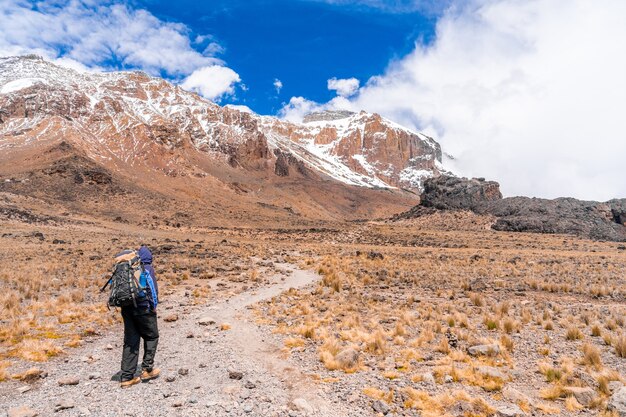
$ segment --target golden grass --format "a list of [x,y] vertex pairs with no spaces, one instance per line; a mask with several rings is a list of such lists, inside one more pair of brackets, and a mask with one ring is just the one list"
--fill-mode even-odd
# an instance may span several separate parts
[[574,326],[569,326],[566,332],[566,340],[570,340],[570,341],[582,339],[583,335],[579,328]]
[[603,367],[600,350],[596,346],[589,343],[585,343],[582,348],[583,355],[582,364],[592,367],[597,371],[601,370]]
[[616,355],[621,358],[626,358],[626,334],[621,334],[613,343]]
[[569,411],[575,412],[583,409],[584,407],[577,401],[575,397],[571,396],[570,396],[565,399],[565,408]]

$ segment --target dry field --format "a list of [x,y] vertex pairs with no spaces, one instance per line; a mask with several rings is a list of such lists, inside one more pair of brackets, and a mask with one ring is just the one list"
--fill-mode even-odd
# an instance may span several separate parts
[[267,274],[280,272],[272,261],[278,259],[318,271],[322,278],[317,286],[299,291],[293,290],[255,307],[259,323],[283,342],[285,354],[294,358],[339,401],[358,401],[372,405],[376,411],[401,415],[494,415],[500,410],[563,415],[606,414],[607,398],[618,382],[626,379],[626,283],[624,279],[626,251],[619,243],[587,241],[572,237],[501,233],[484,229],[489,219],[454,213],[403,223],[367,223],[331,224],[309,229],[161,229],[148,231],[112,224],[51,226],[4,223],[0,240],[0,379],[27,378],[23,371],[36,362],[67,354],[120,319],[104,305],[106,296],[98,292],[111,267],[111,257],[120,249],[146,243],[153,249],[163,299],[174,293],[191,303],[224,296],[264,284]]
[[328,390],[344,400],[355,401],[364,396],[375,402],[374,409],[381,412],[393,411],[401,415],[443,416],[510,415],[521,412],[559,415],[606,414],[607,396],[624,381],[626,374],[626,283],[624,279],[626,252],[621,244],[593,242],[569,237],[497,233],[484,230],[481,218],[455,214],[447,219],[431,219],[430,225],[440,225],[439,230],[424,230],[424,224],[366,225],[337,235],[314,248],[318,255],[302,261],[324,277],[317,287],[309,291],[292,291],[258,307],[258,318],[284,338],[285,351],[310,367],[312,376],[333,387]]

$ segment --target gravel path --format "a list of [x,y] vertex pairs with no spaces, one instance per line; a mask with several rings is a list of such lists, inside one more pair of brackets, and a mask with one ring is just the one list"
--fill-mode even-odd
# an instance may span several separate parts
[[[162,371],[161,378],[122,390],[117,382],[123,333],[121,328],[114,329],[68,355],[43,364],[42,369],[48,373],[47,377],[29,386],[22,383],[11,382],[0,385],[0,410],[10,415],[9,410],[19,407],[26,407],[41,416],[144,416],[329,416],[337,417],[356,415],[346,404],[331,403],[325,399],[320,386],[304,375],[299,366],[280,356],[281,346],[273,335],[255,324],[246,307],[279,294],[291,287],[298,288],[305,287],[320,279],[314,272],[296,269],[293,265],[285,264],[280,266],[293,272],[286,278],[274,277],[269,285],[247,291],[227,300],[211,305],[211,300],[204,306],[187,306],[184,297],[171,297],[160,307],[159,322],[161,336],[156,361]],[[59,380],[77,378],[79,384],[59,386]],[[178,315],[178,320],[166,323],[163,318],[174,314]],[[231,326],[230,330],[219,330],[224,322]],[[30,386],[28,391],[21,393],[18,388]],[[211,324],[200,325],[200,321]],[[16,414],[26,416],[34,414]]]

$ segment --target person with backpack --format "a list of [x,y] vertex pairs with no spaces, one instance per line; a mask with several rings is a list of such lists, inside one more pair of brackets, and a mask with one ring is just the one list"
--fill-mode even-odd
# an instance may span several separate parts
[[[124,251],[116,256],[116,264],[112,276],[103,289],[111,284],[111,291],[109,299],[109,306],[121,307],[121,312],[124,324],[124,342],[121,365],[121,388],[128,388],[140,382],[144,382],[159,377],[160,369],[154,367],[154,360],[159,338],[156,309],[158,304],[158,289],[156,276],[152,263],[152,253],[146,246],[142,246],[136,251]],[[144,348],[141,375],[135,378],[138,361],[141,338],[144,342]]]

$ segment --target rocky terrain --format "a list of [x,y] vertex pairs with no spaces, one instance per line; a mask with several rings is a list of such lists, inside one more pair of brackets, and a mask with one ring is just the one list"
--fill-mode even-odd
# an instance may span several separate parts
[[[626,350],[624,314],[626,251],[619,243],[593,241],[565,235],[542,235],[489,230],[493,218],[464,211],[439,211],[414,219],[395,222],[327,222],[323,227],[255,228],[144,227],[90,217],[74,217],[51,211],[48,217],[26,218],[17,213],[9,220],[3,220],[0,238],[0,381],[0,410],[21,415],[139,415],[138,398],[150,398],[148,407],[154,415],[214,415],[339,416],[344,415],[449,416],[598,415],[620,409]],[[159,318],[162,338],[157,359],[164,372],[159,380],[123,391],[116,384],[122,335],[119,314],[103,307],[105,296],[97,292],[110,267],[112,252],[144,242],[153,248],[162,294]],[[32,411],[18,414],[19,406]]]
[[426,181],[419,205],[404,213],[395,216],[394,219],[408,219],[431,213],[435,210],[469,210],[481,215],[489,215],[494,217],[495,221],[492,226],[493,230],[558,234],[572,234],[589,238],[617,241],[626,241],[626,199],[613,200],[606,202],[582,201],[571,198],[562,198],[551,200],[538,198],[520,197],[502,198],[497,182],[480,179],[466,179],[443,175]]

